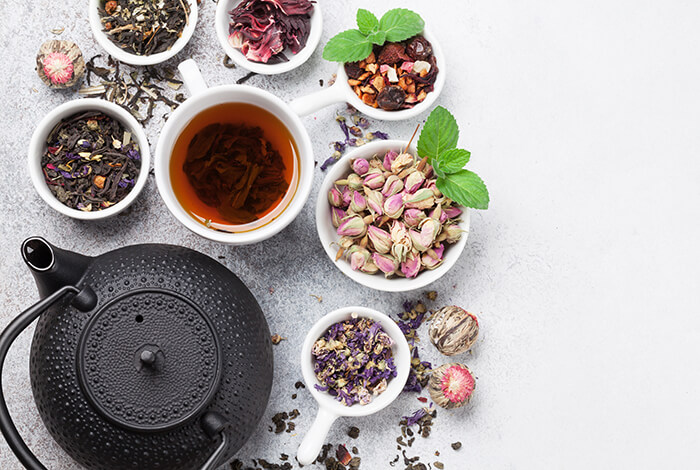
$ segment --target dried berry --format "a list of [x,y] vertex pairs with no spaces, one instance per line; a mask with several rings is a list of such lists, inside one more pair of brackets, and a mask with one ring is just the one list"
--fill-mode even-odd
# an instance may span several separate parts
[[420,60],[425,62],[432,54],[432,46],[430,42],[422,36],[416,36],[409,42],[406,48],[406,53],[412,60],[416,61]]
[[406,94],[400,86],[393,85],[383,88],[377,97],[377,103],[382,109],[391,111],[400,109],[406,99]]
[[441,353],[450,356],[456,355],[467,351],[472,347],[478,337],[479,329],[478,321],[476,316],[457,306],[446,306],[436,312],[433,317],[430,324],[429,335],[432,342]]
[[435,403],[444,408],[450,409],[460,407],[469,402],[475,387],[475,382],[474,378],[466,365],[455,363],[448,363],[434,370],[429,385],[429,389],[431,397]]
[[394,65],[402,61],[411,60],[405,53],[405,49],[403,45],[396,43],[388,43],[383,46],[378,56],[377,61],[380,64]]
[[49,86],[55,88],[68,88],[73,86],[81,79],[85,72],[85,63],[81,52],[78,46],[74,43],[70,41],[58,40],[51,40],[42,44],[36,58],[37,70],[39,77]]
[[361,68],[357,62],[345,63],[345,70],[348,78],[353,79],[358,79],[365,71]]
[[352,438],[352,439],[356,439],[359,435],[360,431],[360,429],[354,426],[350,428],[348,432],[348,436]]

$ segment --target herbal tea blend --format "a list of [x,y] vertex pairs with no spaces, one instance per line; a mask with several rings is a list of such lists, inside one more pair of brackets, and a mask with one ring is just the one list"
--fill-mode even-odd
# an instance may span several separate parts
[[231,46],[241,51],[248,60],[265,63],[276,63],[289,61],[283,52],[288,47],[292,54],[296,54],[305,47],[310,31],[310,20],[314,7],[312,2],[308,0],[244,0],[230,12],[229,42]]
[[120,122],[101,112],[90,111],[76,114],[64,119],[52,130],[47,139],[47,148],[42,158],[41,163],[46,182],[49,188],[59,201],[71,208],[88,212],[102,210],[119,202],[131,191],[140,172],[141,162],[140,150],[138,144],[132,140],[132,135]]
[[101,2],[101,7],[99,11],[104,30],[111,41],[127,52],[138,55],[151,55],[169,50],[181,36],[185,26],[189,23],[190,7],[189,0],[109,0]]
[[315,388],[320,391],[326,391],[348,407],[356,403],[365,405],[371,402],[373,397],[379,395],[386,389],[388,381],[397,375],[391,348],[393,341],[383,330],[380,323],[367,318],[356,317],[332,325],[326,333],[313,344],[312,351],[314,372],[321,385],[315,384]]

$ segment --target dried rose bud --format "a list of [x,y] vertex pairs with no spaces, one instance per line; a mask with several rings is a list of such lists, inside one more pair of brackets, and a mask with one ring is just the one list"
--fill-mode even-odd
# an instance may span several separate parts
[[385,154],[383,161],[383,166],[386,171],[391,171],[391,166],[393,161],[398,157],[398,153],[394,151],[390,151]]
[[52,88],[68,88],[74,86],[83,76],[86,68],[82,54],[78,46],[74,43],[70,41],[60,40],[50,40],[42,44],[36,58],[37,72],[42,81]]
[[407,278],[413,278],[417,276],[420,271],[421,265],[420,256],[414,252],[410,252],[405,261],[401,263],[401,271],[405,276]]
[[478,336],[479,330],[479,325],[476,316],[457,306],[446,306],[435,312],[430,324],[429,335],[432,342],[441,353],[448,356],[452,356],[466,352],[473,346]]
[[379,270],[374,261],[370,259],[366,262],[364,264],[360,269],[360,271],[361,271],[368,274],[376,274]]
[[399,193],[404,189],[404,185],[402,180],[395,175],[390,175],[386,180],[382,190],[382,196],[389,197]]
[[457,363],[447,363],[433,370],[429,385],[430,396],[435,403],[444,408],[450,409],[460,407],[469,402],[475,388],[475,381],[473,376],[466,365]]
[[391,228],[391,238],[393,243],[391,251],[392,255],[400,262],[403,262],[411,251],[412,247],[412,242],[408,232],[404,224],[398,221],[394,221]]
[[337,233],[342,236],[346,236],[355,238],[363,236],[366,232],[367,228],[361,216],[353,215],[344,218],[341,222],[337,230]]
[[392,161],[391,166],[391,172],[397,173],[401,171],[414,165],[415,163],[415,158],[412,154],[408,153],[401,153]]
[[371,212],[379,216],[383,215],[383,208],[384,198],[382,194],[378,191],[366,189],[365,192],[368,207]]
[[331,214],[332,222],[335,228],[338,228],[343,218],[347,215],[345,211],[339,208],[333,207],[331,209]]
[[341,207],[346,208],[350,205],[354,191],[348,187],[346,186],[343,190],[342,195],[343,203]]
[[395,273],[399,266],[399,263],[391,255],[375,253],[371,256],[373,260],[376,265],[387,277]]
[[328,199],[331,206],[336,207],[341,207],[343,204],[343,199],[342,194],[337,188],[333,188],[329,191],[328,195]]
[[370,225],[367,230],[368,237],[372,244],[376,252],[383,254],[387,253],[391,250],[392,244],[392,239],[390,234],[384,230],[375,226]]
[[425,178],[423,174],[419,171],[414,171],[405,178],[405,184],[406,192],[413,193],[420,189],[424,182]]
[[424,223],[427,221],[431,221],[432,219],[425,218],[419,225],[420,231],[409,230],[409,232],[414,248],[421,252],[429,250],[438,234],[436,225],[432,223]]
[[403,196],[401,194],[397,194],[386,199],[383,206],[384,214],[389,217],[396,219],[400,217],[403,212],[404,208]]
[[360,213],[366,210],[367,205],[366,200],[362,193],[358,191],[354,191],[352,199],[350,205],[350,210],[356,213]]
[[430,189],[434,196],[434,197],[438,198],[442,197],[442,193],[440,191],[437,187],[436,182],[435,180],[431,180],[428,182],[426,182],[424,189]]
[[435,204],[435,200],[433,192],[427,188],[422,188],[415,193],[409,196],[406,200],[406,208],[429,209]]
[[365,175],[369,170],[369,162],[365,159],[359,158],[354,161],[352,165],[353,169],[355,173],[361,176]]
[[417,209],[405,209],[403,216],[403,220],[406,225],[410,227],[417,227],[420,223],[423,220],[427,217],[425,213],[421,210]]
[[464,232],[458,225],[452,224],[443,227],[443,230],[446,235],[446,239],[447,243],[453,244],[459,241],[461,237]]
[[442,207],[439,203],[429,214],[430,218],[431,218],[440,222],[441,224],[446,222],[448,219],[447,214],[443,211]]
[[357,270],[361,269],[364,265],[370,258],[370,254],[368,250],[358,245],[354,245],[348,250],[347,254],[349,258],[352,270]]
[[384,186],[385,178],[383,173],[379,170],[372,170],[366,174],[364,180],[363,184],[367,187],[371,189],[378,189]]
[[432,270],[438,267],[442,264],[442,259],[438,257],[431,256],[431,253],[424,253],[421,257],[421,263],[427,270]]
[[443,210],[449,219],[453,219],[459,217],[463,211],[457,207],[445,207]]

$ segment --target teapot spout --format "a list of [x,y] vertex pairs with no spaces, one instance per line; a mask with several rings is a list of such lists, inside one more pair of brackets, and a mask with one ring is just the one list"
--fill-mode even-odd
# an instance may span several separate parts
[[83,276],[93,258],[82,255],[55,247],[40,237],[30,237],[23,242],[21,250],[24,261],[30,269],[37,285],[39,293],[42,298],[46,297],[62,287],[69,285],[76,285]]

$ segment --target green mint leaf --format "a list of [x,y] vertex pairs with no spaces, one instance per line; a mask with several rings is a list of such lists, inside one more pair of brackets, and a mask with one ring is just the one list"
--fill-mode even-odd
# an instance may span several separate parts
[[372,43],[380,46],[384,44],[386,40],[386,33],[383,31],[377,31],[373,32],[368,35],[368,40]]
[[359,31],[363,33],[364,35],[368,35],[379,27],[379,21],[375,15],[369,11],[365,9],[360,8],[357,12],[356,19]]
[[368,57],[372,51],[372,43],[358,29],[352,29],[340,33],[330,39],[324,48],[323,53],[323,58],[330,61],[339,62],[353,62],[362,60]]
[[455,173],[463,169],[470,159],[470,152],[462,149],[450,149],[439,155],[438,159],[440,168],[444,173],[449,174]]
[[390,42],[398,42],[409,38],[421,32],[424,28],[424,20],[416,13],[410,10],[401,8],[397,8],[388,11],[383,15],[379,23],[379,29],[386,32],[386,40]]
[[448,150],[456,148],[459,134],[458,124],[452,114],[443,107],[438,106],[430,114],[421,132],[417,145],[418,154],[423,157],[428,156],[431,160],[431,164]]
[[440,160],[435,159],[430,162],[432,162],[433,172],[439,177],[444,178],[446,175],[445,171],[441,168],[441,164]]
[[468,170],[459,170],[461,171],[438,178],[436,184],[439,190],[446,196],[461,205],[476,209],[487,209],[489,204],[489,196],[488,191],[484,183],[478,175]]

